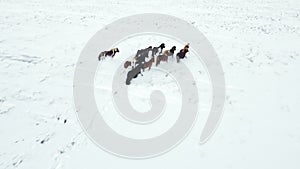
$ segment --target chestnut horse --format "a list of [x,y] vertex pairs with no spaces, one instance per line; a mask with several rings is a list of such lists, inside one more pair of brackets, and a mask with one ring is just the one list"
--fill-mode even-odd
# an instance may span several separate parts
[[149,70],[150,70],[154,61],[154,57],[152,57],[149,61],[144,63],[143,72],[144,70],[144,69],[149,68]]

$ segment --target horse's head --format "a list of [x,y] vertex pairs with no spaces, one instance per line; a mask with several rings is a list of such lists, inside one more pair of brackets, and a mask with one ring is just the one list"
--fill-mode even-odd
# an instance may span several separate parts
[[189,49],[189,43],[186,43],[188,44],[184,46],[184,49]]
[[118,48],[114,48],[110,50],[114,52],[116,53],[120,51],[119,50]]
[[165,48],[165,44],[163,43],[158,47],[162,49]]
[[173,46],[170,50],[171,53],[174,53],[176,49],[176,46]]

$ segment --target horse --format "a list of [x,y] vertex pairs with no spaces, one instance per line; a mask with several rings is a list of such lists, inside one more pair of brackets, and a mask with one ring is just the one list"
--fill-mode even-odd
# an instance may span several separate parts
[[176,46],[174,46],[169,50],[165,50],[163,53],[163,55],[159,55],[156,60],[156,66],[162,61],[168,62],[168,57],[171,56],[173,57],[173,55],[176,49]]
[[140,64],[136,66],[131,70],[127,73],[126,84],[126,85],[130,85],[132,79],[135,78],[140,74],[142,75],[141,70],[142,70],[144,65],[142,64]]
[[104,57],[109,56],[113,58],[118,51],[119,53],[119,49],[118,48],[114,48],[108,51],[104,51],[102,52],[98,55],[98,59],[99,61],[103,59],[101,58],[106,58]]
[[[164,48],[165,48],[165,44],[163,43],[161,44],[159,45],[161,46],[155,47],[152,49],[152,57],[153,57],[159,52],[160,54],[161,54]],[[160,53],[159,51],[159,50],[160,48]]]
[[150,70],[154,61],[154,57],[152,57],[148,62],[144,63],[143,72],[146,68],[150,68],[148,69]]
[[176,54],[177,63],[180,62],[180,59],[184,59],[186,57],[186,53],[190,51],[186,48],[183,49],[181,49],[179,53]]

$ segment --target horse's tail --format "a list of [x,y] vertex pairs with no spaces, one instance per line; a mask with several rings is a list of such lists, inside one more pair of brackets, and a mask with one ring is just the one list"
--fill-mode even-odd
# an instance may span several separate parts
[[100,62],[102,55],[103,57],[103,52],[102,52],[98,55],[98,59]]

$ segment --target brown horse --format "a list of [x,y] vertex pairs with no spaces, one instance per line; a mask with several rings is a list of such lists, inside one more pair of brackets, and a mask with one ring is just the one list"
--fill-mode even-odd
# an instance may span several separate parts
[[171,56],[173,57],[173,55],[176,49],[176,46],[174,46],[169,50],[165,50],[163,53],[163,55],[159,55],[157,58],[156,62],[156,66],[162,61],[168,62],[168,57]]
[[161,61],[169,62],[168,61],[168,56],[166,55],[161,55],[157,56],[156,62],[156,66],[159,65]]
[[154,60],[153,56],[149,61],[144,63],[143,72],[144,70],[144,69],[149,68],[149,70],[150,70],[154,61]]

